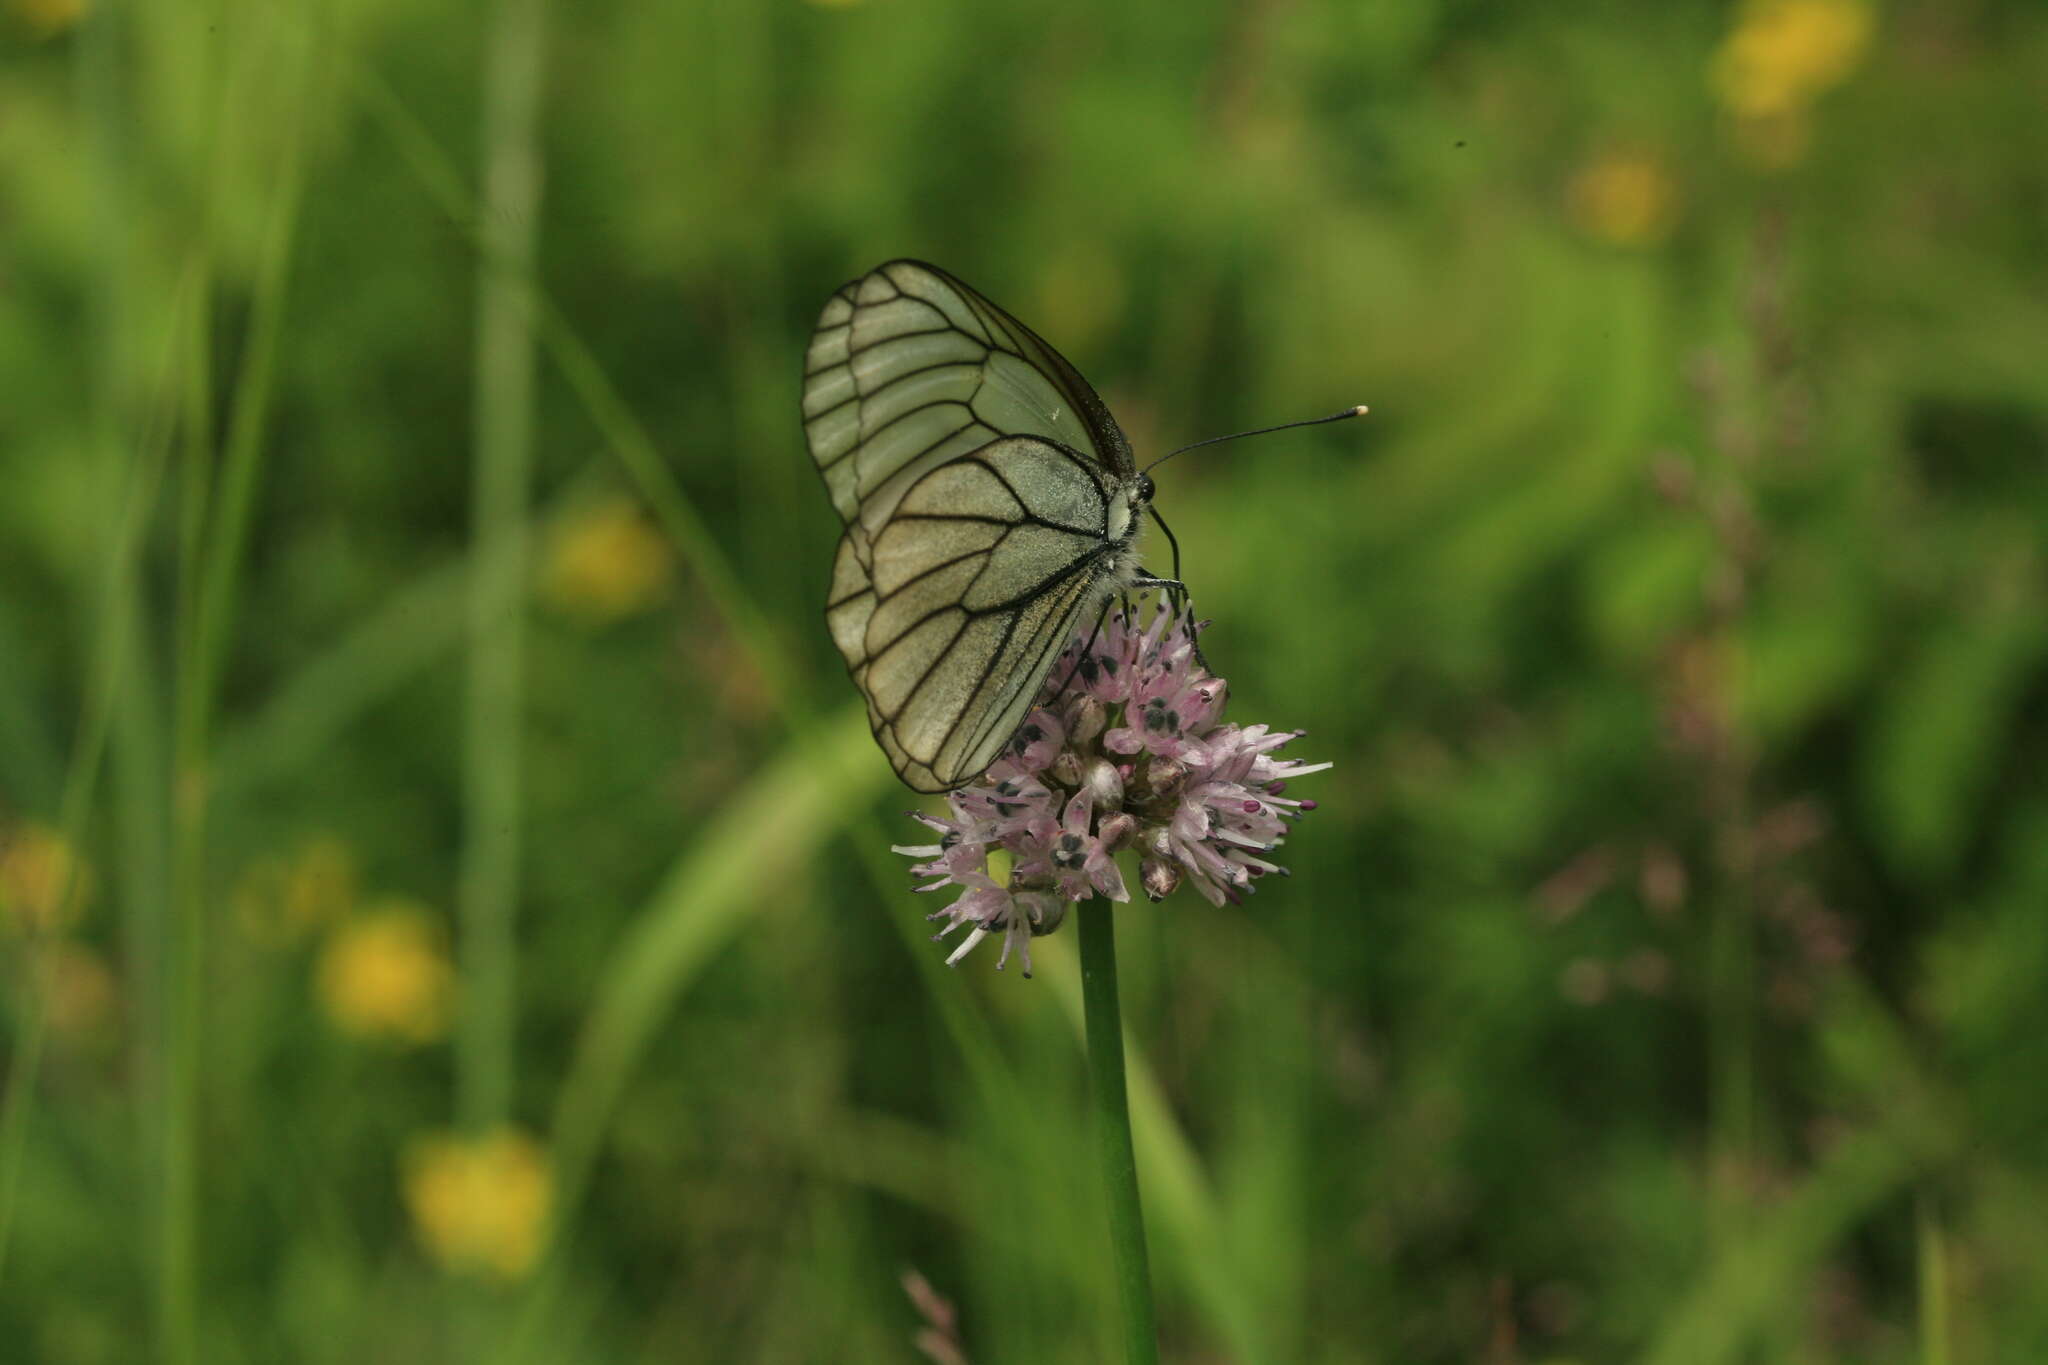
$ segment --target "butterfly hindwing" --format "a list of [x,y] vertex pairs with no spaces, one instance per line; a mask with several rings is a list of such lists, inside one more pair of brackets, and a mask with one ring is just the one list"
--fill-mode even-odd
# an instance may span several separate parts
[[931,471],[910,490],[872,543],[868,573],[843,538],[828,617],[849,669],[869,699],[871,725],[906,782],[921,790],[948,790],[985,770],[1020,723],[1048,669],[1086,612],[1099,603],[1106,562],[1107,494],[1073,453],[1033,437],[1006,438]]

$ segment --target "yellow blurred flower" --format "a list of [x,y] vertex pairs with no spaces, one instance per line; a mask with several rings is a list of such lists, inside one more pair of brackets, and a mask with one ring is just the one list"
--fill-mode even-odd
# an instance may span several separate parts
[[593,624],[606,624],[646,610],[661,600],[669,585],[672,558],[666,541],[647,524],[632,501],[619,496],[580,510],[552,533],[541,570],[539,587],[545,599],[565,613]]
[[56,828],[33,821],[0,836],[0,923],[24,933],[55,932],[78,921],[94,887],[93,873]]
[[75,25],[86,14],[87,6],[84,0],[9,0],[8,8],[39,38],[51,37]]
[[1594,238],[1622,247],[1642,247],[1658,244],[1668,236],[1677,219],[1679,201],[1676,183],[1661,159],[1645,150],[1610,152],[1579,171],[1568,186],[1568,201],[1572,218],[1581,229]]
[[337,1026],[352,1035],[421,1044],[441,1039],[447,1033],[455,976],[439,928],[425,909],[404,901],[386,901],[340,925],[328,939],[317,967],[317,989],[323,1005]]
[[318,835],[304,842],[290,858],[275,856],[260,857],[247,869],[234,889],[232,900],[238,922],[251,939],[270,947],[286,947],[345,916],[357,899],[357,881],[355,857],[345,843],[331,835]]
[[1801,111],[1821,93],[1845,80],[1860,64],[1868,45],[1873,20],[1864,0],[1753,0],[1710,62],[1710,81],[1724,105],[1742,120],[1776,118]]
[[553,1195],[552,1174],[546,1152],[532,1137],[509,1127],[473,1139],[442,1134],[413,1141],[406,1151],[402,1169],[405,1201],[421,1243],[444,1268],[465,1273],[483,1272],[509,1281],[525,1276],[536,1264],[545,1245]]

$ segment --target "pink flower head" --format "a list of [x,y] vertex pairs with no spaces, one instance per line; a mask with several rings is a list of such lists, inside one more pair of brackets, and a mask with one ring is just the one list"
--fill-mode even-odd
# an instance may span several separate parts
[[[1221,723],[1228,685],[1208,672],[1195,647],[1202,624],[1162,605],[1141,628],[1121,607],[1079,634],[1048,675],[1043,694],[1001,757],[981,779],[948,795],[949,817],[912,814],[941,835],[937,844],[896,847],[895,851],[921,860],[911,871],[927,880],[920,892],[960,887],[962,895],[929,918],[948,921],[938,937],[972,926],[947,960],[951,966],[991,933],[1005,938],[999,970],[1016,949],[1029,976],[1029,939],[1057,929],[1069,904],[1099,895],[1123,903],[1130,895],[1114,854],[1135,845],[1147,898],[1161,900],[1185,881],[1214,904],[1241,902],[1261,876],[1286,871],[1268,858],[1293,823],[1316,804],[1283,795],[1288,781],[1332,766],[1278,759],[1276,752],[1302,733]],[[1011,855],[1007,877],[1001,884],[990,874],[989,852],[999,848]]]

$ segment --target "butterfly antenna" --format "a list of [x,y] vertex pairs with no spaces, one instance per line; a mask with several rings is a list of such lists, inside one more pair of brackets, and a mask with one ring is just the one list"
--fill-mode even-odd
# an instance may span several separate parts
[[1364,405],[1358,405],[1324,417],[1291,422],[1270,427],[1206,439],[1171,451],[1151,462],[1140,472],[1146,472],[1182,453],[1202,447],[1235,440],[1245,437],[1266,434],[1301,427],[1331,423],[1366,415],[1370,409]]

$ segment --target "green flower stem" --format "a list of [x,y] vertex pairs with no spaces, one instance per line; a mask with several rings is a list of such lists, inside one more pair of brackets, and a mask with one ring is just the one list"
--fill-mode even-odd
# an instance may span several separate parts
[[1133,1365],[1156,1365],[1158,1358],[1156,1321],[1126,1090],[1122,1030],[1116,971],[1113,911],[1106,903],[1077,905],[1089,1067],[1096,1114],[1097,1139],[1107,1188],[1112,1246],[1125,1327],[1126,1361]]

